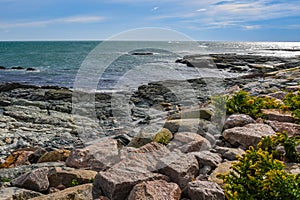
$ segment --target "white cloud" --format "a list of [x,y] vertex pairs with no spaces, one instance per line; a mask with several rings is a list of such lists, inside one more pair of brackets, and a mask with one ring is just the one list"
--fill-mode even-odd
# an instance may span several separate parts
[[259,25],[246,25],[242,27],[247,30],[252,30],[259,29],[262,27]]
[[48,20],[44,20],[25,22],[20,22],[4,23],[0,23],[0,28],[5,29],[9,28],[28,27],[39,27],[46,26],[52,24],[58,24],[77,23],[91,23],[100,22],[105,20],[105,18],[101,16],[71,16],[73,17],[61,18],[57,18]]
[[159,9],[159,7],[154,7],[150,10],[153,11],[155,11]]

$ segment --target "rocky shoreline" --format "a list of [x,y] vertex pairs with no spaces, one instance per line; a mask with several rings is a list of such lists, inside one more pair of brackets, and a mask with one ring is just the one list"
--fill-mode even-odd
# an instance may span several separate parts
[[[290,91],[295,92],[300,89],[300,58],[286,58],[266,57],[250,55],[220,54],[210,55],[210,59],[204,59],[207,55],[187,56],[177,61],[191,67],[200,67],[213,65],[217,69],[237,73],[246,72],[250,74],[235,78],[204,78],[182,81],[163,81],[141,86],[133,94],[121,93],[99,93],[95,94],[73,91],[69,88],[32,86],[15,83],[0,83],[0,155],[1,163],[0,176],[1,182],[0,199],[109,199],[113,200],[134,199],[225,199],[221,180],[216,177],[217,174],[228,172],[231,163],[250,146],[255,146],[262,136],[272,135],[278,132],[287,131],[289,135],[300,135],[300,125],[296,124],[292,115],[279,113],[268,109],[264,114],[267,120],[255,119],[243,114],[226,115],[224,107],[219,107],[210,101],[211,94],[231,94],[241,89],[248,92],[253,96],[267,96],[280,101]],[[91,106],[84,103],[74,110],[74,103],[84,98],[95,100]],[[298,165],[292,165],[290,168],[293,173],[299,173],[300,169]],[[119,101],[122,97],[125,101]]]

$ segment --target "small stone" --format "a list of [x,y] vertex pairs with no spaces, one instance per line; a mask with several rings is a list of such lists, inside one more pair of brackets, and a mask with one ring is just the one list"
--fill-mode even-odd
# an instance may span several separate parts
[[4,168],[15,167],[21,165],[26,165],[30,164],[28,160],[28,158],[33,152],[34,151],[19,150],[14,152],[6,159],[4,163],[1,164],[0,168]]

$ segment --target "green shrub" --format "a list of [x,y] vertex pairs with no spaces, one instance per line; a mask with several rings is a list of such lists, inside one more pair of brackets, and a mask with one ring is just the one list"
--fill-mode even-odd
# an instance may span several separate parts
[[262,117],[261,109],[277,109],[282,107],[280,106],[282,106],[280,102],[272,98],[268,97],[254,97],[250,96],[248,92],[241,90],[235,93],[234,93],[232,97],[227,99],[226,108],[227,106],[227,113],[230,114],[237,113],[250,115],[250,116],[255,118]]
[[290,110],[295,118],[300,119],[300,93],[299,90],[296,94],[292,93],[287,94],[283,100],[286,107],[286,109]]
[[78,186],[79,184],[77,180],[78,179],[73,179],[71,182],[71,187]]
[[[284,133],[277,133],[276,135],[272,136],[263,137],[261,141],[259,142],[258,147],[266,151],[267,151],[273,155],[273,157],[284,161],[293,162],[300,162],[300,155],[296,150],[296,146],[300,144],[299,136],[289,137],[287,133],[283,132]],[[284,155],[280,155],[280,153],[276,150],[279,145],[283,146],[285,150],[285,154]]]
[[[296,175],[290,174],[284,171],[284,164],[279,160],[274,158],[273,154],[276,153],[276,147],[279,145],[283,145],[286,152],[291,150],[291,155],[294,156],[294,147],[296,139],[287,137],[287,134],[278,134],[275,136],[262,138],[264,139],[259,143],[257,151],[251,146],[242,157],[239,157],[239,160],[232,165],[232,171],[225,175],[218,175],[219,178],[223,179],[224,183],[224,189],[227,199],[232,200],[267,200],[271,199],[276,200],[300,200],[300,174]],[[289,155],[286,153],[283,157]]]

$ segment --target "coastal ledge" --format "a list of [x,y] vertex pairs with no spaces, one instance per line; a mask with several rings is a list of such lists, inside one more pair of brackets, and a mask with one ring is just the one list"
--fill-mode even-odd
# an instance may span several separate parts
[[[77,119],[72,115],[72,90],[65,88],[47,86],[43,87],[25,85],[17,83],[5,83],[0,85],[0,121],[1,163],[0,176],[1,182],[0,199],[7,190],[11,196],[16,195],[24,199],[40,196],[36,199],[54,199],[63,195],[76,195],[80,199],[126,199],[145,198],[144,190],[150,191],[152,197],[159,199],[176,199],[188,198],[192,200],[207,199],[217,195],[220,200],[225,198],[220,179],[216,178],[216,174],[227,172],[232,162],[236,160],[236,155],[241,155],[249,145],[255,146],[262,133],[271,135],[278,131],[286,130],[291,134],[299,134],[300,125],[293,123],[271,119],[264,121],[245,115],[237,114],[226,116],[225,126],[213,117],[216,112],[215,107],[208,103],[211,93],[207,90],[216,88],[216,78],[187,80],[193,89],[180,92],[185,99],[181,99],[167,88],[181,85],[182,81],[169,81],[152,83],[142,86],[130,96],[131,110],[131,119],[122,124],[124,128],[117,128],[119,117],[114,118],[110,102],[111,94],[96,94],[96,102],[97,122],[91,119],[89,113],[89,107],[82,107]],[[266,77],[258,77],[221,79],[219,83],[223,83],[224,93],[230,95],[241,89],[249,92],[251,96],[269,96],[279,101],[286,91],[297,92],[300,88],[300,68],[293,64],[282,69],[272,69]],[[90,136],[95,138],[92,144],[84,143],[81,136],[82,127],[76,123],[76,119],[84,122],[85,127]],[[140,134],[133,129],[146,127],[150,125],[167,129],[162,132],[153,128]],[[299,172],[299,166],[293,166],[293,171]],[[208,88],[208,83],[214,87]],[[154,138],[160,143],[153,142]],[[173,138],[169,138],[170,133]]]

